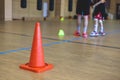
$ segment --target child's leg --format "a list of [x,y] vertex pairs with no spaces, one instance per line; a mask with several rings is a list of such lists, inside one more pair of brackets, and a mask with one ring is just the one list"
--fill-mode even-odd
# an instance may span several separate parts
[[85,38],[87,38],[87,33],[88,21],[88,15],[84,15],[84,28],[82,36]]
[[98,23],[99,25],[98,20],[96,17],[94,20],[94,29],[90,34],[91,37],[97,37],[99,35],[98,32]]
[[88,15],[85,15],[84,18],[84,28],[83,33],[86,33],[87,32],[88,22]]
[[94,20],[94,31],[97,32],[98,32],[98,19],[96,17]]
[[76,26],[77,29],[74,34],[76,36],[80,36],[80,32],[81,20],[81,15],[78,15],[77,22],[77,28]]
[[103,20],[99,20],[100,26],[100,30],[99,34],[102,36],[103,36],[107,33],[104,32]]
[[104,32],[103,23],[103,21],[101,20],[99,20],[100,26],[100,32]]
[[80,28],[81,24],[81,15],[78,15],[77,22],[77,32],[81,33],[80,32]]

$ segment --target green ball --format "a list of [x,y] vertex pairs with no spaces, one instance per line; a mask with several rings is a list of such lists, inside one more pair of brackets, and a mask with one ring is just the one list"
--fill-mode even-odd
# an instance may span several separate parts
[[64,20],[63,16],[60,20],[63,21],[64,21]]

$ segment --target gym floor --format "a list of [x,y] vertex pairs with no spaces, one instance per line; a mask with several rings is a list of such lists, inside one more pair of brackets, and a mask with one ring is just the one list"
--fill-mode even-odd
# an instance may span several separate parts
[[[76,20],[70,19],[66,19],[62,22],[56,19],[50,20],[49,19],[45,21],[39,21],[40,22],[41,26],[40,25],[42,36],[42,41],[44,52],[45,63],[49,63],[54,65],[53,69],[38,73],[33,72],[19,68],[20,65],[23,64],[29,63],[33,38],[35,27],[36,22],[39,22],[37,21],[24,21],[18,20],[12,21],[0,22],[0,80],[120,80],[120,21],[118,20],[106,20],[104,23],[105,32],[108,33],[104,36],[94,37],[89,37],[85,39],[81,37],[75,37],[73,34],[76,28]],[[90,33],[93,29],[93,22],[91,19],[89,22],[88,33]],[[65,35],[62,37],[58,36],[58,33],[61,28],[63,30]],[[82,31],[82,26],[81,29]]]

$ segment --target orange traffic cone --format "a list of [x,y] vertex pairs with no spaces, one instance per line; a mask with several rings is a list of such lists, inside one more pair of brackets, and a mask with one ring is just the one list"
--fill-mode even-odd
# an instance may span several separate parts
[[30,58],[29,63],[24,64],[20,65],[20,68],[27,70],[29,70],[35,72],[42,72],[53,68],[53,65],[52,64],[48,64],[44,62],[44,51],[42,45],[42,41],[41,37],[42,39],[40,28],[40,24],[38,21],[36,24],[34,35],[32,46]]

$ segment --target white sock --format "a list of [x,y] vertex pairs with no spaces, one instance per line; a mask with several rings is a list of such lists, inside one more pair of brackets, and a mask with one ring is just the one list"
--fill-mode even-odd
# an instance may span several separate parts
[[98,25],[95,25],[94,27],[94,31],[97,32],[98,30]]
[[84,31],[85,34],[87,31],[87,27],[85,26],[83,31]]
[[98,30],[98,19],[95,19],[94,30],[96,33]]
[[104,29],[102,25],[100,31],[100,32],[104,32]]
[[101,27],[100,28],[100,32],[103,32],[104,31],[103,22],[104,21],[100,20],[99,21]]

